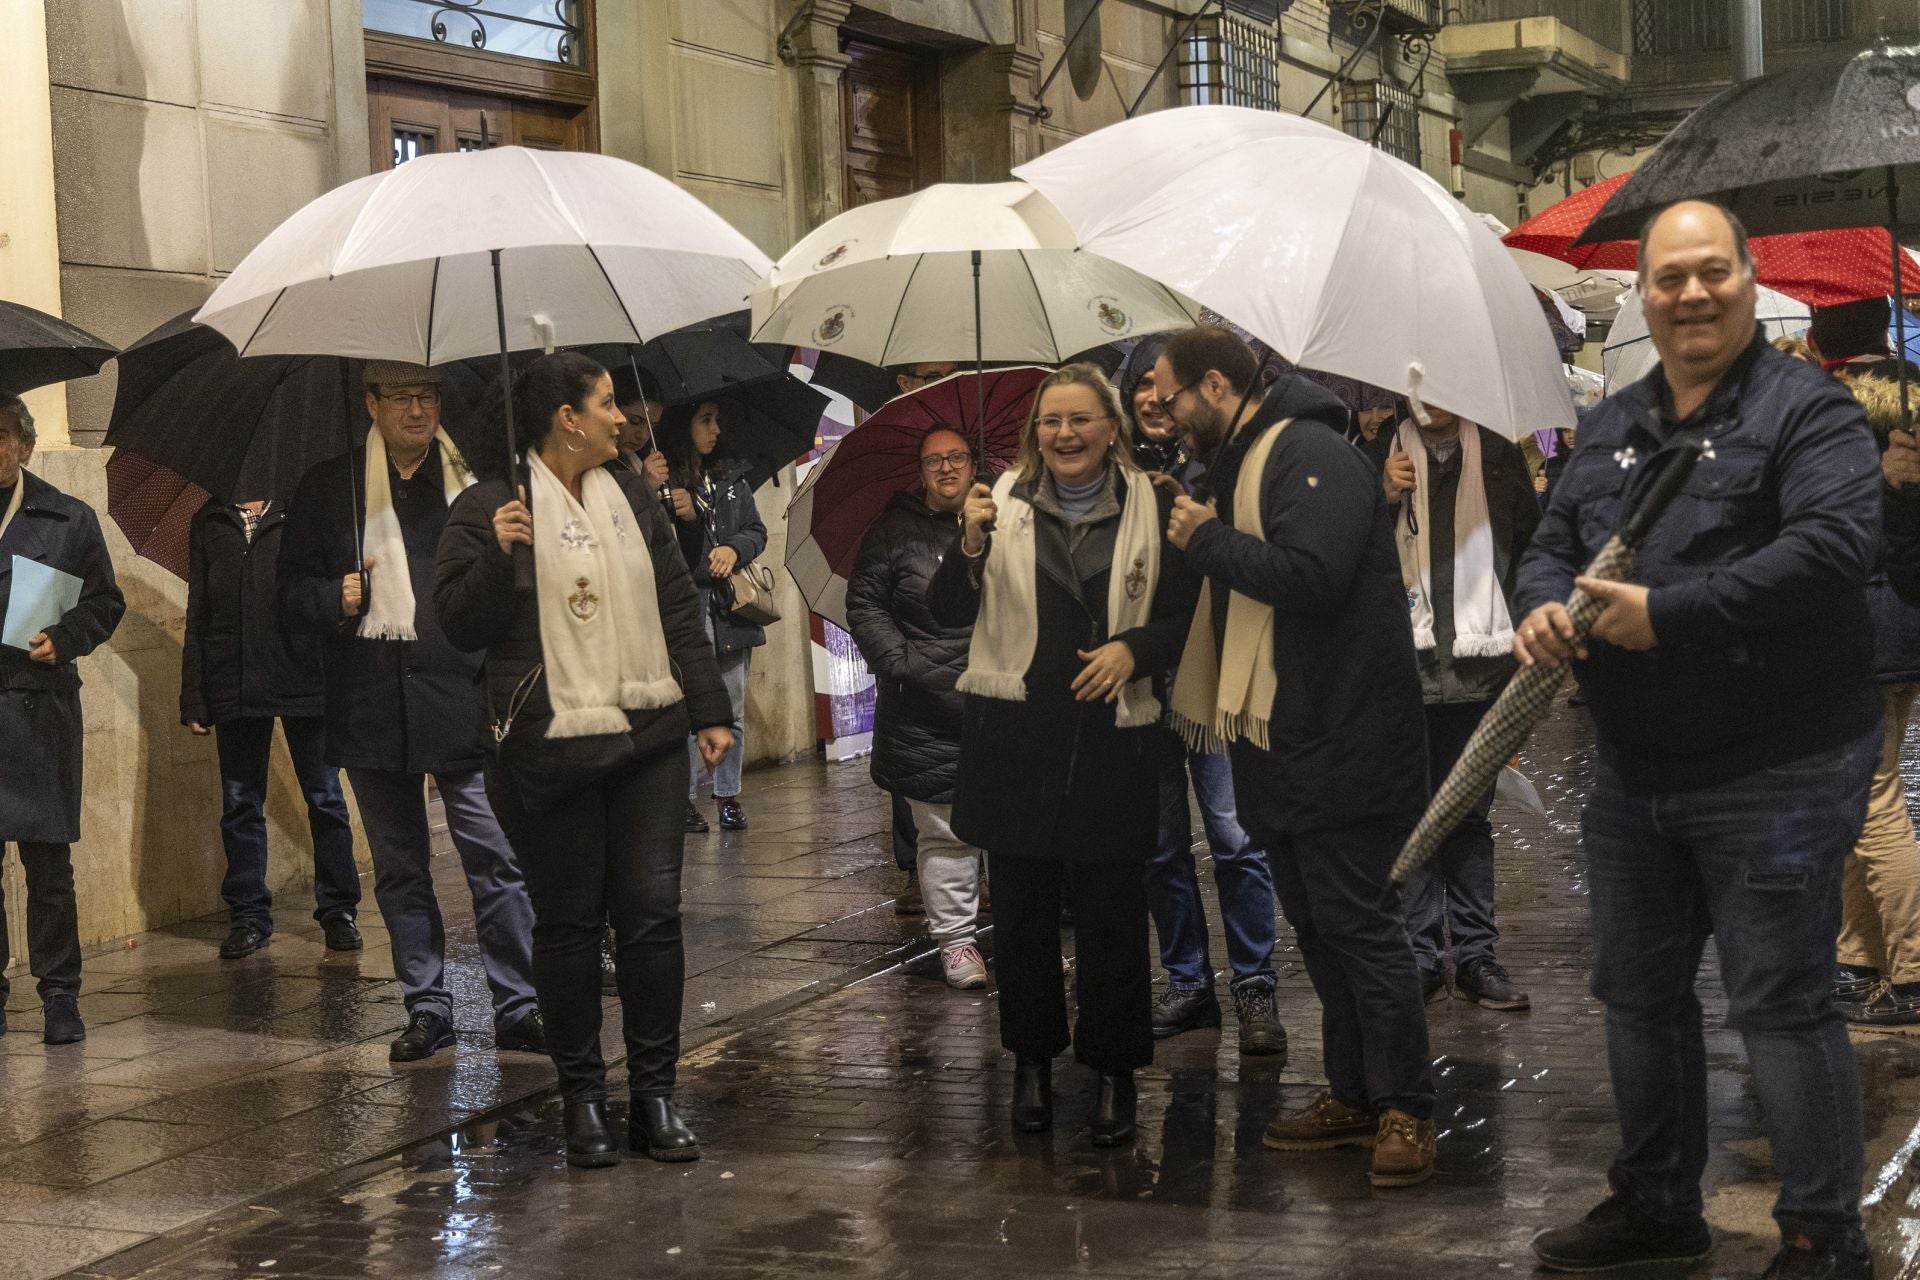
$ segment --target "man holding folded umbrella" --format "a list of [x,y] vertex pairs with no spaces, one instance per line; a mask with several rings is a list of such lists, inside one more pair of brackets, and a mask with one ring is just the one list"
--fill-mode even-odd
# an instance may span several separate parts
[[[85,505],[25,470],[35,445],[34,421],[21,399],[0,394],[0,618],[13,600],[15,557],[82,579],[78,603],[28,638],[28,649],[0,646],[0,826],[0,857],[9,843],[17,847],[27,882],[28,960],[44,1005],[43,1041],[53,1045],[83,1041],[86,1031],[77,1007],[82,967],[70,846],[80,835],[83,731],[76,662],[111,636],[126,609],[96,515]],[[3,898],[0,894],[0,1032],[4,1032],[10,951]]]
[[493,999],[496,1048],[546,1052],[531,979],[532,910],[519,866],[488,802],[481,770],[486,707],[475,677],[479,660],[451,647],[431,606],[437,546],[452,499],[474,480],[439,421],[439,377],[432,368],[374,360],[366,365],[366,407],[374,422],[361,449],[314,467],[301,482],[289,510],[279,564],[281,623],[324,637],[328,761],[347,770],[375,864],[375,896],[390,934],[395,972],[405,995],[410,1023],[390,1048],[393,1061],[420,1060],[454,1044],[452,999],[445,973],[443,924],[433,885],[424,781],[433,775],[473,897],[478,940]]
[[[1595,950],[1592,989],[1606,1007],[1609,1066],[1623,1140],[1608,1175],[1612,1195],[1580,1221],[1536,1235],[1532,1249],[1546,1268],[1582,1272],[1708,1255],[1712,1245],[1699,1189],[1709,1150],[1705,1049],[1695,978],[1708,935],[1716,941],[1732,1027],[1742,1033],[1782,1189],[1774,1208],[1783,1246],[1765,1276],[1862,1280],[1873,1273],[1858,1209],[1864,1162],[1860,1090],[1855,1058],[1830,990],[1844,863],[1861,832],[1881,736],[1864,584],[1878,553],[1882,496],[1876,448],[1859,405],[1838,382],[1772,348],[1756,325],[1754,268],[1743,227],[1724,207],[1687,200],[1655,216],[1641,236],[1639,287],[1660,367],[1595,407],[1520,570],[1514,652],[1523,664],[1579,661],[1578,673],[1596,724],[1600,757],[1583,816]],[[1705,450],[1674,503],[1638,549],[1635,584],[1576,577],[1672,459],[1698,444]],[[1572,653],[1566,601],[1576,586],[1607,601],[1584,651]]]

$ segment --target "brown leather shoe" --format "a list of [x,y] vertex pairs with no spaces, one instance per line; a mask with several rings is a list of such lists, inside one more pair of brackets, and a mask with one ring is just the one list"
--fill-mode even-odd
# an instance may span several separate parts
[[1350,1145],[1367,1146],[1373,1144],[1380,1122],[1373,1110],[1355,1109],[1335,1099],[1330,1091],[1323,1091],[1305,1108],[1284,1113],[1270,1123],[1263,1136],[1263,1145],[1276,1150],[1321,1150]]
[[1389,1108],[1382,1113],[1374,1142],[1370,1178],[1372,1185],[1381,1187],[1408,1186],[1424,1182],[1433,1175],[1435,1159],[1435,1128],[1431,1120],[1421,1120],[1396,1109]]

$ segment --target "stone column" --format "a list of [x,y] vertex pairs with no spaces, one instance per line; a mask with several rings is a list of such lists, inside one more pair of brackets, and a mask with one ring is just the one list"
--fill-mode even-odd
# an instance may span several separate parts
[[789,203],[792,239],[797,240],[844,209],[844,157],[841,109],[841,77],[851,60],[840,48],[840,28],[852,9],[851,0],[802,0],[792,8],[778,50],[780,60],[795,69],[798,153],[796,157],[798,201]]
[[[61,315],[60,263],[55,199],[49,68],[43,0],[0,0],[0,93],[0,119],[7,123],[0,131],[0,183],[0,298]],[[40,449],[64,446],[70,441],[64,391],[58,385],[27,394],[26,400],[35,419]]]

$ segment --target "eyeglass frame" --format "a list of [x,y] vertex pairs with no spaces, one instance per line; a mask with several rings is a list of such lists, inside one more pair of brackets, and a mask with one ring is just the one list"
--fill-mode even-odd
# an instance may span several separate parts
[[392,408],[407,412],[415,402],[423,409],[438,408],[444,399],[442,393],[437,387],[431,390],[408,393],[388,393],[383,390],[375,391],[374,395]]
[[942,470],[949,469],[958,473],[964,466],[975,465],[974,455],[969,449],[950,453],[922,455],[917,463],[922,471],[928,471],[929,461],[935,464],[931,470],[932,474],[940,474]]
[[[1055,424],[1047,430],[1056,431],[1062,426],[1083,415],[1047,416],[1035,416],[1034,423],[1036,432],[1041,429],[1043,424],[1050,421]],[[1097,415],[1084,415],[1087,419],[1087,425],[1097,422],[1115,422],[1116,420],[1112,414],[1103,412]],[[1074,428],[1080,430],[1085,428]]]
[[1174,411],[1173,407],[1177,402],[1180,396],[1198,386],[1207,377],[1204,372],[1201,376],[1179,387],[1168,397],[1155,396],[1155,402],[1160,411],[1171,417]]

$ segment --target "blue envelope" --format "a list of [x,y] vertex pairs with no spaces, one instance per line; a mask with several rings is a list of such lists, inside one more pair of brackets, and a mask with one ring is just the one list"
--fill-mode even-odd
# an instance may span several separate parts
[[4,620],[0,627],[0,644],[29,651],[34,636],[55,624],[78,603],[84,583],[82,579],[15,554],[12,558],[11,589]]

